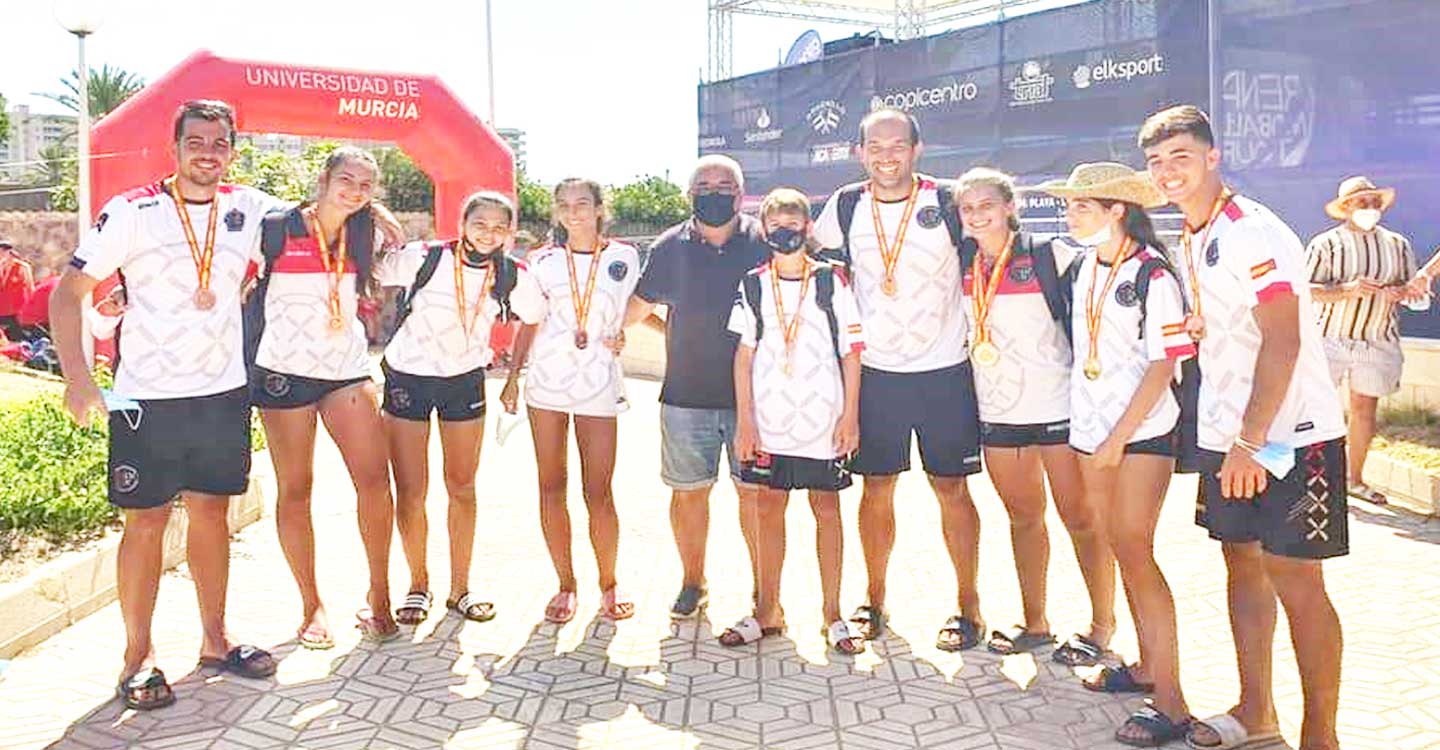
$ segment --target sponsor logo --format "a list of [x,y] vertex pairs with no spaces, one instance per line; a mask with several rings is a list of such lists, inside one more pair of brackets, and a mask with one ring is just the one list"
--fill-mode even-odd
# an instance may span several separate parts
[[97,218],[93,226],[94,230],[98,233],[102,231],[104,226],[108,220],[108,213],[102,212]]
[[1022,64],[1018,75],[1009,82],[1008,87],[1011,92],[1010,107],[1027,106],[1049,102],[1053,100],[1052,90],[1054,78],[1039,61],[1031,60]]
[[838,129],[846,114],[846,109],[842,103],[832,99],[827,99],[812,105],[807,112],[806,119],[813,131],[821,135],[829,135]]
[[1219,255],[1219,251],[1218,238],[1214,238],[1207,246],[1205,252],[1205,261],[1207,265],[1212,267],[1218,265]]
[[871,111],[886,107],[909,111],[918,109],[966,103],[977,99],[979,95],[979,87],[974,81],[953,79],[947,85],[928,87],[916,87],[911,89],[887,92],[875,95],[871,100],[870,107]]
[[226,213],[224,220],[227,231],[232,232],[237,232],[242,230],[245,224],[246,218],[244,213],[237,208],[235,208]]
[[764,143],[780,139],[783,135],[783,128],[771,128],[772,121],[767,108],[762,108],[755,122],[756,130],[748,131],[744,134],[745,144]]
[[851,147],[849,143],[838,143],[811,147],[811,164],[817,164],[843,162],[852,159]]
[[150,208],[159,205],[159,198],[151,198],[136,203],[135,206],[136,210],[141,210]]
[[270,373],[265,376],[263,386],[264,390],[269,396],[279,397],[287,394],[290,390],[290,383],[287,376],[279,373]]
[[613,281],[620,282],[624,280],[628,273],[628,264],[623,261],[614,261],[608,266],[607,270],[608,274]]
[[1266,167],[1295,167],[1304,164],[1313,139],[1318,98],[1322,95],[1317,93],[1312,74],[1272,68],[1267,64],[1263,67],[1243,67],[1226,70],[1220,86],[1224,116],[1223,125],[1217,129],[1227,160],[1239,168]]
[[724,135],[712,135],[708,136],[699,136],[699,147],[703,149],[722,149],[727,147],[727,141]]
[[1135,284],[1131,281],[1124,281],[1117,286],[1115,294],[1117,300],[1122,306],[1133,307],[1138,304],[1138,296]]
[[1034,270],[1033,265],[1029,262],[1024,262],[1017,260],[1010,268],[1008,272],[1008,276],[1014,283],[1021,284],[1029,282],[1034,276]]
[[1158,75],[1165,73],[1165,57],[1157,53],[1144,58],[1122,60],[1118,61],[1112,58],[1106,58],[1095,64],[1082,64],[1076,67],[1072,75],[1072,80],[1076,88],[1081,90],[1106,82],[1120,81],[1127,82],[1134,78]]
[[940,225],[943,219],[940,209],[936,206],[926,206],[918,211],[917,216],[917,220],[921,227],[928,229],[934,229]]
[[120,464],[113,469],[111,480],[114,490],[119,493],[127,494],[137,490],[139,483],[139,472],[134,466],[126,464]]

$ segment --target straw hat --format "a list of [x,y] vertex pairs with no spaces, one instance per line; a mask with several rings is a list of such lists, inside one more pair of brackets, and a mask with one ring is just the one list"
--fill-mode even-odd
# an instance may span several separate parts
[[1339,220],[1346,220],[1350,214],[1345,205],[1347,201],[1359,197],[1371,195],[1379,195],[1382,201],[1381,210],[1387,210],[1394,202],[1397,192],[1392,188],[1378,188],[1365,176],[1355,176],[1346,179],[1340,183],[1335,199],[1326,204],[1325,211],[1330,217]]
[[1062,198],[1084,198],[1122,201],[1137,204],[1145,208],[1157,208],[1169,203],[1155,186],[1147,173],[1138,172],[1125,165],[1111,162],[1078,164],[1066,180],[1052,180],[1028,189]]

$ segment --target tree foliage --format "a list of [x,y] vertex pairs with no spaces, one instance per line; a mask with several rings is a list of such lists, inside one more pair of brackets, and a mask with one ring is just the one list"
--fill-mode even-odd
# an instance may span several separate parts
[[662,177],[651,175],[629,184],[611,188],[610,211],[615,220],[656,225],[669,225],[681,221],[690,213],[689,203],[681,188]]
[[[112,68],[107,64],[98,70],[90,68],[88,81],[89,115],[97,120],[117,108],[126,100],[143,89],[145,81],[137,75],[117,67]],[[57,102],[74,112],[79,112],[79,70],[72,70],[69,77],[60,79],[66,91],[58,93],[43,93],[39,95]]]
[[552,203],[552,189],[530,179],[523,172],[517,175],[517,196],[519,204],[520,224],[531,226],[537,225],[542,226],[547,225],[551,221]]
[[42,164],[32,173],[37,184],[50,185],[49,198],[52,210],[61,211],[75,211],[78,207],[78,160],[73,142],[49,144],[40,153]]
[[393,211],[434,212],[434,186],[429,176],[415,164],[413,160],[399,148],[376,149],[375,155],[379,164],[385,204]]
[[8,112],[8,104],[6,99],[3,94],[0,94],[0,146],[4,146],[8,142],[10,122]]

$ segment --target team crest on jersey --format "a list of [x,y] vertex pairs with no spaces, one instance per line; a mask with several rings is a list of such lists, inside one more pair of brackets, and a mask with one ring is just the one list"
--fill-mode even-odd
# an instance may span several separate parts
[[265,376],[263,387],[266,393],[271,396],[276,397],[285,396],[290,390],[291,386],[287,376],[279,373],[270,373]]
[[137,489],[139,484],[139,471],[134,467],[127,464],[120,464],[113,470],[111,478],[112,486],[116,492],[124,494],[130,493]]
[[224,220],[227,231],[232,232],[238,232],[242,230],[245,224],[246,218],[244,213],[239,208],[234,208],[225,214]]
[[939,226],[943,222],[943,217],[939,208],[935,206],[926,206],[918,211],[917,216],[917,220],[920,226],[927,229],[933,229]]
[[611,263],[608,267],[608,274],[613,281],[620,282],[624,280],[628,273],[628,263],[618,260]]
[[407,390],[401,387],[396,387],[389,390],[391,399],[396,408],[403,410],[408,409],[411,404],[411,397]]
[[1132,307],[1138,305],[1138,297],[1135,285],[1132,281],[1125,281],[1118,285],[1115,293],[1117,301],[1123,306]]
[[1018,284],[1023,284],[1029,282],[1034,276],[1034,269],[1032,264],[1028,263],[1016,262],[1010,266],[1008,273],[1009,278],[1014,282]]
[[1219,253],[1218,238],[1214,238],[1207,246],[1205,252],[1205,261],[1207,265],[1212,267],[1217,265],[1219,258]]

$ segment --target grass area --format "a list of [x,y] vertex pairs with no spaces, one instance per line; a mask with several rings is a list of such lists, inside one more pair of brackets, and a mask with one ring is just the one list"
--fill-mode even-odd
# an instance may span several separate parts
[[1417,405],[1393,408],[1382,408],[1378,415],[1378,430],[1372,448],[1419,468],[1432,471],[1440,471],[1440,415]]

